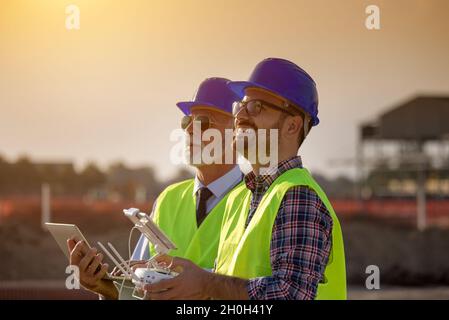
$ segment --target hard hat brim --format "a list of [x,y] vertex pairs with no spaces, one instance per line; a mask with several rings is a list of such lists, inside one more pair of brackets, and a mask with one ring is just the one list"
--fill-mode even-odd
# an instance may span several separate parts
[[205,102],[197,101],[186,101],[184,102],[180,102],[176,103],[176,104],[181,111],[186,115],[190,115],[191,113],[191,109],[195,107],[201,106],[208,107],[217,111],[222,112],[226,114],[231,115],[228,111],[223,108],[213,104]]
[[258,85],[254,83],[247,81],[231,81],[227,83],[227,84],[232,91],[238,95],[243,97],[245,94],[245,89],[249,87],[258,87],[263,88],[263,86]]

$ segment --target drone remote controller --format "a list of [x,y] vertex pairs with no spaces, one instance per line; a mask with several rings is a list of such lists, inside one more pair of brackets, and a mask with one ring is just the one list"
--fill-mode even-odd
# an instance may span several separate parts
[[142,299],[144,298],[143,294],[144,294],[143,290],[142,290],[145,285],[158,283],[159,281],[172,278],[177,274],[166,269],[152,268],[138,268],[134,271],[134,275],[132,281],[136,288],[133,291],[133,295],[135,298]]

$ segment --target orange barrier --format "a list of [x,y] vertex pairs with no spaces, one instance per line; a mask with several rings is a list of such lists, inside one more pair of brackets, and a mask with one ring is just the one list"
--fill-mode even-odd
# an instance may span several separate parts
[[[366,200],[362,202],[356,200],[346,199],[330,199],[338,215],[343,218],[349,218],[357,216],[366,216],[384,218],[390,218],[412,220],[416,218],[416,201],[412,199],[376,199]],[[131,202],[93,201],[89,201],[82,198],[74,197],[60,197],[52,199],[51,205],[52,217],[66,218],[74,217],[81,218],[85,215],[110,215],[109,218],[122,217],[122,209],[137,206]],[[18,196],[0,199],[0,222],[13,217],[30,215],[36,218],[40,217],[40,198],[37,196]],[[427,201],[427,220],[434,223],[444,225],[449,221],[449,199],[437,200],[431,199]],[[149,211],[153,204],[149,203],[139,207],[144,211]]]

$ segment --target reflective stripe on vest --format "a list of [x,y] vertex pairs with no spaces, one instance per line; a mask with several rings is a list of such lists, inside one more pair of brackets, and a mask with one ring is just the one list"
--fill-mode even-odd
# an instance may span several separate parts
[[[172,256],[176,256],[189,259],[203,268],[213,269],[218,249],[218,243],[224,210],[227,199],[231,191],[222,199],[218,203],[208,214],[198,229],[197,227],[195,197],[193,194],[194,186],[194,179],[188,180],[174,184],[168,187],[159,195],[154,212],[153,220],[166,234],[175,244],[177,250],[171,250],[168,254]],[[156,254],[153,245],[150,244],[150,255]]]
[[298,168],[286,171],[274,181],[264,195],[247,228],[244,227],[248,216],[251,197],[251,191],[244,185],[240,186],[233,191],[229,197],[223,220],[217,259],[216,272],[222,274],[248,279],[252,278],[272,275],[270,256],[270,246],[272,235],[272,230],[279,207],[283,198],[288,189],[297,186],[304,186],[314,190],[326,207],[333,220],[331,252],[325,269],[324,278],[318,285],[316,299],[346,299],[346,277],[344,247],[340,223],[327,197],[323,191],[311,176],[307,170]]

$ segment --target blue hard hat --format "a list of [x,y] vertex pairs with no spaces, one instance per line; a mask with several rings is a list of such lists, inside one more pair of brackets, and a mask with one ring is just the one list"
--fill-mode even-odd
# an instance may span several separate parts
[[215,77],[213,78],[208,78],[201,83],[194,97],[193,101],[179,102],[176,105],[181,109],[183,113],[187,115],[191,114],[192,107],[199,106],[207,106],[227,113],[232,114],[232,104],[236,101],[240,101],[244,95],[239,95],[232,90],[227,84],[230,80],[228,79]]
[[272,92],[286,99],[307,113],[311,116],[313,127],[319,123],[318,114],[318,95],[315,82],[308,73],[295,64],[285,59],[273,58],[268,58],[257,64],[248,81],[232,81],[228,83],[231,89],[240,95],[244,96],[244,90],[249,87],[258,87]]

